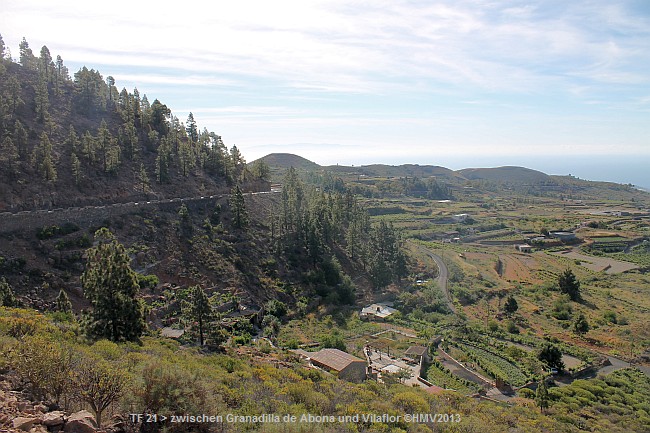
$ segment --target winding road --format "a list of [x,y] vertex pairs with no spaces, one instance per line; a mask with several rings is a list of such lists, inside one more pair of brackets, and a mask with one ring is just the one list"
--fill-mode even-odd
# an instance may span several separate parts
[[439,270],[437,279],[435,280],[442,291],[447,301],[448,306],[452,313],[456,313],[456,309],[453,302],[448,286],[448,277],[449,273],[447,268],[442,258],[434,253],[430,250],[423,246],[418,244],[414,244],[420,251],[429,257],[435,262]]

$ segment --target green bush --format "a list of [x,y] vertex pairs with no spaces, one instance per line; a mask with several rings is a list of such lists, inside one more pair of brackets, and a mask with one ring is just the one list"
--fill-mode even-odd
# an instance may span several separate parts
[[536,398],[535,397],[535,392],[532,390],[528,388],[523,388],[517,391],[520,397],[532,399]]

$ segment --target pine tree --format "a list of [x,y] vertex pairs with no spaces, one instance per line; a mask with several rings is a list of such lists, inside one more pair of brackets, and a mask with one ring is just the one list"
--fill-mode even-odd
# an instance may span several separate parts
[[24,102],[21,96],[22,92],[21,85],[18,79],[14,74],[7,81],[7,90],[8,99],[11,110],[12,116],[16,117],[16,112],[18,107],[24,104]]
[[143,163],[141,163],[138,175],[138,182],[142,189],[143,194],[147,192],[149,188],[150,184],[150,180],[148,176],[147,172]]
[[514,296],[510,295],[507,299],[505,304],[504,306],[504,310],[507,315],[511,315],[515,313],[518,309],[518,304]]
[[81,165],[80,161],[74,152],[71,155],[71,169],[74,180],[76,185],[79,185],[81,177]]
[[16,144],[19,154],[22,159],[26,159],[28,154],[27,144],[28,142],[28,136],[27,132],[20,121],[16,120],[14,127],[14,143]]
[[55,93],[60,96],[61,92],[61,85],[65,80],[69,79],[67,67],[64,66],[63,61],[60,55],[57,55],[55,70]]
[[535,401],[537,405],[540,409],[543,414],[545,411],[549,406],[549,400],[550,400],[549,396],[548,389],[545,378],[542,378],[539,382],[536,392],[535,397]]
[[263,159],[258,159],[254,164],[252,170],[253,174],[256,178],[264,181],[268,181],[270,177],[270,167],[265,163]]
[[19,56],[20,62],[22,66],[28,69],[36,69],[36,59],[28,43],[24,37],[19,44]]
[[190,142],[185,141],[181,141],[179,146],[178,153],[179,160],[181,172],[184,176],[188,176],[189,170],[195,166],[193,154]]
[[231,178],[233,182],[239,181],[245,169],[246,163],[244,159],[236,145],[233,145],[230,151],[230,165],[232,168]]
[[36,114],[39,121],[44,122],[49,118],[49,100],[47,84],[46,80],[44,78],[40,78],[35,94],[35,102]]
[[59,311],[65,313],[71,313],[72,311],[72,303],[71,303],[69,298],[65,291],[61,290],[60,290],[59,294],[56,299],[56,305],[57,311]]
[[79,138],[77,134],[73,125],[71,124],[69,127],[69,131],[67,139],[66,137],[65,145],[68,146],[69,150],[74,153],[77,153],[79,149]]
[[53,66],[54,66],[53,62],[52,57],[48,48],[44,45],[41,49],[40,53],[39,64],[39,71],[42,77],[46,82],[50,82],[53,74]]
[[558,284],[561,292],[569,295],[570,299],[574,301],[578,301],[581,299],[580,292],[580,282],[576,278],[571,269],[566,269],[558,278]]
[[0,306],[10,307],[14,307],[18,305],[17,301],[14,294],[11,286],[3,276],[0,280]]
[[109,165],[108,163],[109,157],[109,153],[112,142],[112,136],[108,128],[106,121],[102,119],[96,138],[95,137],[96,146],[102,165],[103,171],[107,173]]
[[248,215],[246,207],[245,199],[241,190],[238,184],[231,192],[230,199],[229,203],[230,203],[231,210],[233,217],[233,225],[237,228],[241,229],[248,225]]
[[580,312],[580,314],[576,319],[573,326],[574,331],[576,334],[583,335],[589,331],[590,327],[588,322],[584,314]]
[[196,143],[198,140],[198,130],[196,122],[194,118],[193,113],[190,112],[187,119],[186,126],[186,131],[188,136],[192,143]]
[[57,171],[55,166],[53,153],[52,149],[52,145],[47,134],[44,131],[41,135],[40,143],[34,150],[32,157],[35,167],[38,171],[43,179],[47,181],[55,181],[57,178]]
[[205,292],[201,287],[197,285],[190,288],[190,300],[185,306],[185,314],[191,321],[196,323],[196,327],[198,331],[200,345],[203,346],[205,341],[204,337],[213,318],[212,306],[211,305],[210,300]]
[[16,172],[18,167],[19,153],[17,148],[10,136],[6,136],[2,142],[0,148],[0,159],[4,164],[9,172]]
[[90,338],[97,339],[105,338],[115,342],[126,341],[137,341],[145,328],[143,307],[141,301],[137,299],[139,286],[135,272],[130,268],[129,259],[125,249],[108,229],[102,228],[95,233],[95,238],[98,244],[87,251],[88,259],[85,270],[81,277],[85,297],[91,302],[92,310],[87,314],[85,326],[86,333]]

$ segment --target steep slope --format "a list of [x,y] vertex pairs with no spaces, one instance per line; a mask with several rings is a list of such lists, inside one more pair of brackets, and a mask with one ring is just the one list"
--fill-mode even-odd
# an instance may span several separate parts
[[234,145],[229,151],[219,135],[199,128],[191,115],[184,124],[158,99],[152,101],[137,91],[118,90],[112,77],[103,77],[98,70],[83,68],[70,77],[62,62],[54,65],[45,46],[42,57],[35,57],[30,51],[22,55],[20,64],[2,58],[0,73],[0,212],[92,205],[149,199],[198,196],[228,191],[232,185],[246,181],[248,189],[263,188],[246,170],[244,159]]

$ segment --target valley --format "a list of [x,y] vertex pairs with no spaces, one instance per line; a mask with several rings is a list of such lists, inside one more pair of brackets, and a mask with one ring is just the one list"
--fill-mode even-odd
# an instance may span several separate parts
[[[1,58],[0,106],[0,431],[74,431],[73,423],[84,423],[88,432],[282,431],[351,432],[515,431],[648,431],[650,416],[650,194],[628,185],[584,180],[513,166],[453,170],[437,165],[322,165],[291,153],[274,153],[248,163],[235,144],[227,148],[221,135],[198,127],[192,114],[182,123],[164,103],[116,86],[97,71],[83,68],[72,77],[62,68],[54,68],[44,49],[39,57],[22,47],[22,62]],[[452,414],[457,423],[405,422],[404,413]],[[307,415],[326,421],[316,424],[268,423],[269,418]],[[172,423],[166,420],[202,413],[221,421]],[[222,419],[247,419],[239,425]]]

